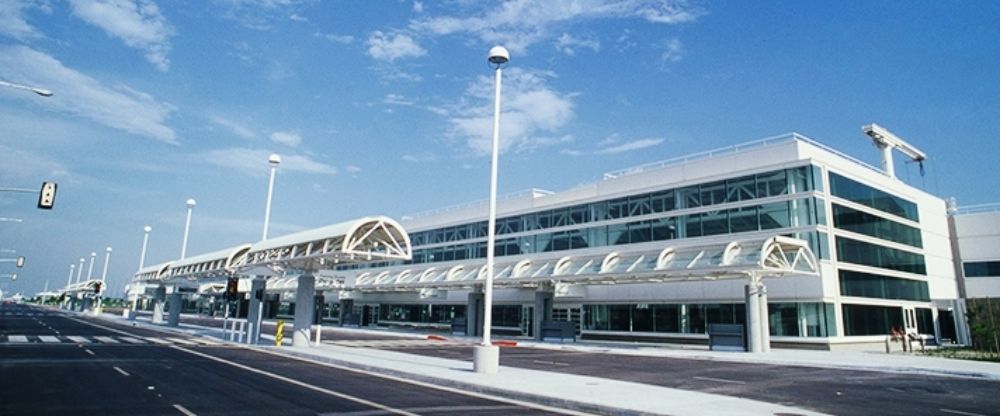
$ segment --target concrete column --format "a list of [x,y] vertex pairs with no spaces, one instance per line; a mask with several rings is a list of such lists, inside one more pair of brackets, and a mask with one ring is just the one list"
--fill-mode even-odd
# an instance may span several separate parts
[[768,300],[766,286],[761,282],[758,287],[758,294],[761,317],[760,322],[761,352],[770,352],[770,337],[769,333],[770,331],[768,305]]
[[354,303],[354,299],[339,299],[340,305],[339,316],[340,326],[345,326],[345,320],[348,315],[353,314]]
[[313,323],[314,311],[315,281],[315,276],[308,274],[298,276],[298,284],[296,294],[294,326],[293,338],[292,339],[294,347],[310,347],[310,329]]
[[246,329],[247,333],[246,335],[251,344],[257,344],[260,336],[260,325],[262,321],[263,299],[258,299],[257,295],[258,291],[263,291],[267,282],[260,275],[250,281],[249,297],[248,324]]
[[166,295],[166,288],[163,286],[159,286],[154,290],[153,299],[153,312],[152,323],[156,324],[160,324],[164,323],[163,315],[164,311],[164,306]]
[[756,282],[751,282],[745,286],[747,326],[747,343],[748,351],[754,353],[761,352],[761,339],[760,332],[761,328],[760,319],[761,321],[759,299],[757,291],[758,289]]
[[85,298],[87,297],[83,298],[81,303],[80,306],[80,311],[82,312],[86,311],[90,309],[92,304],[92,299],[90,298]]
[[167,326],[174,327],[179,326],[179,320],[181,311],[183,308],[183,301],[181,293],[174,291],[176,292],[171,293],[168,300],[168,306],[169,304],[168,313]]
[[548,321],[552,319],[552,314],[554,295],[554,291],[547,290],[551,288],[540,288],[535,294],[532,327],[534,334],[534,339],[541,341],[543,336],[541,329],[543,321]]
[[481,336],[483,332],[484,309],[485,303],[485,294],[478,290],[469,292],[466,313],[467,323],[466,336]]

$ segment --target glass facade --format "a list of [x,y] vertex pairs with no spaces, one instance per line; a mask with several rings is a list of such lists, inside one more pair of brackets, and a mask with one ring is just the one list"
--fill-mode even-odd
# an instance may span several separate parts
[[450,324],[453,318],[465,316],[466,305],[443,305],[421,304],[381,304],[379,308],[379,321],[414,323],[425,323]]
[[834,224],[837,228],[916,247],[922,249],[922,242],[920,229],[906,225],[874,215],[843,206],[832,204]]
[[923,255],[860,241],[838,236],[836,240],[838,260],[846,262],[918,274],[926,275],[926,269],[925,260]]
[[927,281],[904,279],[840,269],[839,274],[841,295],[846,296],[919,301],[930,301]]
[[[705,334],[710,323],[746,324],[745,304],[739,303],[722,304],[595,304],[583,305],[583,330],[595,331],[634,332],[688,334]],[[780,336],[798,336],[821,337],[836,334],[832,304],[812,303],[771,303],[769,307],[769,321],[771,325],[771,335]]]
[[845,335],[849,336],[872,335],[888,335],[893,328],[904,328],[902,307],[892,307],[865,305],[842,304]]
[[832,195],[891,214],[914,221],[919,223],[917,205],[910,201],[860,183],[830,171],[829,176]]
[[1000,276],[1000,261],[982,261],[980,262],[963,262],[964,273],[965,277],[993,277]]

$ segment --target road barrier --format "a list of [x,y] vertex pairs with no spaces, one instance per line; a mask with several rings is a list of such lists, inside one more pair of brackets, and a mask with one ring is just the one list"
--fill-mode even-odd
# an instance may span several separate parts
[[275,337],[275,343],[276,347],[280,347],[282,344],[283,338],[284,324],[284,320],[278,320],[277,323]]

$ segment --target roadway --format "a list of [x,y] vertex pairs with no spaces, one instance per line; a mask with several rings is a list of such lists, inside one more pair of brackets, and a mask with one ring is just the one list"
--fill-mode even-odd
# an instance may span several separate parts
[[373,374],[341,369],[222,344],[216,340],[162,332],[22,305],[0,304],[0,414],[207,415],[309,414],[406,415],[480,414],[489,415],[523,414],[527,415],[558,414],[558,409],[540,408],[529,404],[495,399],[384,378]]

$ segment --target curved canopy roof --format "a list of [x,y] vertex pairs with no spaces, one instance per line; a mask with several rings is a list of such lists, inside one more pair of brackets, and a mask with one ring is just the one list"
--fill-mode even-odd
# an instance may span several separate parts
[[250,243],[238,246],[175,261],[171,263],[166,279],[185,279],[192,280],[200,278],[222,277],[232,275],[236,268],[244,264],[247,252],[251,249]]
[[[560,257],[501,260],[496,262],[493,285],[499,287],[533,287],[545,282],[604,284],[729,279],[751,276],[814,275],[818,273],[818,262],[805,241],[779,236],[770,238],[708,245],[684,246],[667,246],[661,249],[628,251],[583,255],[568,255]],[[389,291],[407,291],[429,288],[468,288],[485,283],[486,271],[485,260],[431,265],[408,265],[389,268],[353,270],[354,280],[348,289],[368,292]]]
[[162,263],[152,266],[148,266],[137,271],[133,277],[133,281],[155,281],[164,280],[167,278],[171,263],[169,262]]
[[60,292],[67,293],[96,293],[97,285],[101,283],[101,280],[97,279],[89,279],[91,280],[82,281],[74,283],[65,288]]
[[393,260],[409,260],[412,255],[409,237],[401,225],[386,216],[374,216],[354,220],[266,240],[253,244],[242,268],[248,269],[259,266],[274,266],[310,270],[341,263]]

